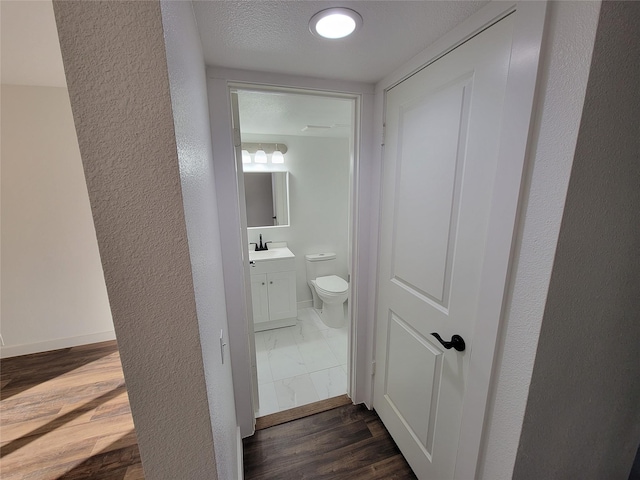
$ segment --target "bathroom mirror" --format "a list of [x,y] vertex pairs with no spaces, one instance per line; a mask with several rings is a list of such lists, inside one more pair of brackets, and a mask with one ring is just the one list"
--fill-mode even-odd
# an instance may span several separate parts
[[247,224],[248,228],[259,228],[279,226],[289,226],[289,203],[288,172],[244,172],[245,198],[246,202]]

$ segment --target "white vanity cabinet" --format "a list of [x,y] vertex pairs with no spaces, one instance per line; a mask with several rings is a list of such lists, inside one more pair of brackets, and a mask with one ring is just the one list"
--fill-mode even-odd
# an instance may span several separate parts
[[295,256],[285,247],[262,252],[250,252],[251,268],[251,286],[254,326],[255,331],[259,331],[295,325],[297,313]]

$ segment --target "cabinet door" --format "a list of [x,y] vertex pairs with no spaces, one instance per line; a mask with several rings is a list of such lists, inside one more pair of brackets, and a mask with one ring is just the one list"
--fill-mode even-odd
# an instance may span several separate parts
[[296,282],[296,273],[292,271],[290,272],[283,272],[267,274],[269,315],[270,320],[277,320],[297,317]]
[[251,289],[254,325],[258,325],[260,323],[269,321],[269,304],[267,290],[267,274],[259,274],[257,275],[251,275]]

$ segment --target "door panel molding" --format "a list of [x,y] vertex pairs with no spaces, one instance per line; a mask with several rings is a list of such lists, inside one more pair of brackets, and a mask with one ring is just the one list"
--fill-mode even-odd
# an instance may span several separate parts
[[[419,444],[424,448],[425,455],[431,458],[434,441],[434,428],[443,364],[443,352],[429,338],[422,335],[390,310],[390,320],[388,325],[387,362],[385,373],[385,398],[403,421]],[[421,388],[426,391],[423,396],[429,398],[429,403],[422,405],[424,410],[414,411],[410,402],[409,395],[415,395],[416,388]],[[390,375],[390,369],[399,369],[405,372],[405,376],[411,380],[410,388],[406,389],[407,385],[397,381],[397,375]],[[392,349],[390,344],[395,341],[404,342],[405,348]],[[389,381],[391,377],[395,378],[390,386]],[[417,432],[412,426],[419,426]]]
[[[461,180],[466,156],[467,128],[469,120],[469,105],[474,73],[469,73],[402,106],[399,121],[399,134],[405,140],[398,142],[394,235],[392,241],[392,260],[391,267],[393,278],[415,292],[428,298],[444,309],[448,310],[452,262],[455,249]],[[437,224],[417,225],[414,219],[420,215],[437,220]],[[436,143],[434,137],[448,135],[449,139],[439,139],[440,150],[432,151],[429,147]],[[419,163],[404,162],[404,158],[419,156],[425,160]],[[420,124],[422,136],[404,129]],[[411,182],[420,182],[421,189],[415,190],[404,187]],[[415,259],[417,251],[421,256],[420,269]],[[417,138],[418,142],[406,144],[409,138]],[[438,115],[432,114],[437,109]],[[428,243],[429,249],[423,248]]]

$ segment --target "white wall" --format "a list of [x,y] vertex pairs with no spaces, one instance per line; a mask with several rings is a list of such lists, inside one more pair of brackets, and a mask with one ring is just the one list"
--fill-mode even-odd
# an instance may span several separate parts
[[2,210],[2,321],[0,328],[5,344],[0,350],[2,357],[24,354],[107,340],[115,337],[103,274],[67,89],[58,87],[3,85],[1,89],[1,150],[2,172],[1,198]]
[[218,477],[222,479],[239,479],[238,463],[242,458],[242,451],[237,451],[237,427],[230,356],[226,347],[224,352],[225,362],[221,363],[220,334],[228,345],[228,331],[224,281],[222,268],[221,242],[212,153],[206,79],[202,49],[191,2],[162,1],[161,5],[178,157],[192,274],[209,406],[211,425],[213,432]]
[[348,266],[348,247],[349,181],[350,161],[349,140],[345,138],[335,138],[292,136],[275,136],[244,134],[242,140],[247,142],[282,143],[287,145],[288,150],[285,156],[285,166],[289,173],[290,207],[290,227],[248,229],[249,242],[256,242],[261,233],[264,241],[286,241],[290,250],[296,255],[297,281],[297,298],[300,306],[311,306],[312,294],[306,282],[306,268],[304,255],[312,253],[333,252],[337,253],[336,274],[347,280]]
[[627,479],[640,439],[640,277],[640,158],[638,81],[640,77],[640,5],[636,2],[603,2],[591,66],[584,107],[541,332],[514,474],[517,479]]
[[[53,2],[68,87],[103,266],[145,477],[149,479],[215,479],[225,474],[229,478],[236,467],[229,464],[236,435],[228,440],[231,445],[219,446],[222,458],[217,459],[213,428],[222,428],[214,434],[230,437],[227,430],[234,412],[224,400],[229,397],[228,356],[221,367],[220,349],[213,349],[212,331],[225,322],[220,317],[220,306],[201,301],[204,293],[219,296],[220,285],[212,292],[203,292],[200,274],[210,261],[216,261],[216,255],[190,256],[189,243],[195,240],[187,229],[181,184],[185,154],[197,165],[207,156],[202,151],[202,115],[195,117],[199,129],[187,140],[182,130],[178,139],[174,128],[190,124],[191,111],[177,110],[174,124],[160,2]],[[187,55],[180,85],[192,85],[198,61]],[[176,5],[175,16],[168,23],[177,29],[183,28],[186,3]],[[186,182],[184,202],[188,203],[200,181]],[[220,387],[216,386],[211,372],[221,372]],[[173,32],[168,34],[167,48],[175,46]],[[205,104],[201,88],[193,95]],[[212,388],[219,388],[215,398],[210,398]],[[193,32],[186,30],[187,42]],[[199,321],[203,313],[211,316]]]
[[537,99],[534,105],[534,121],[528,158],[522,186],[520,214],[512,256],[511,278],[508,284],[503,321],[497,344],[492,386],[485,425],[484,444],[480,455],[479,478],[490,480],[511,479],[520,437],[540,328],[542,321],[571,168],[583,106],[600,4],[596,2],[561,2],[549,3],[540,68]]

